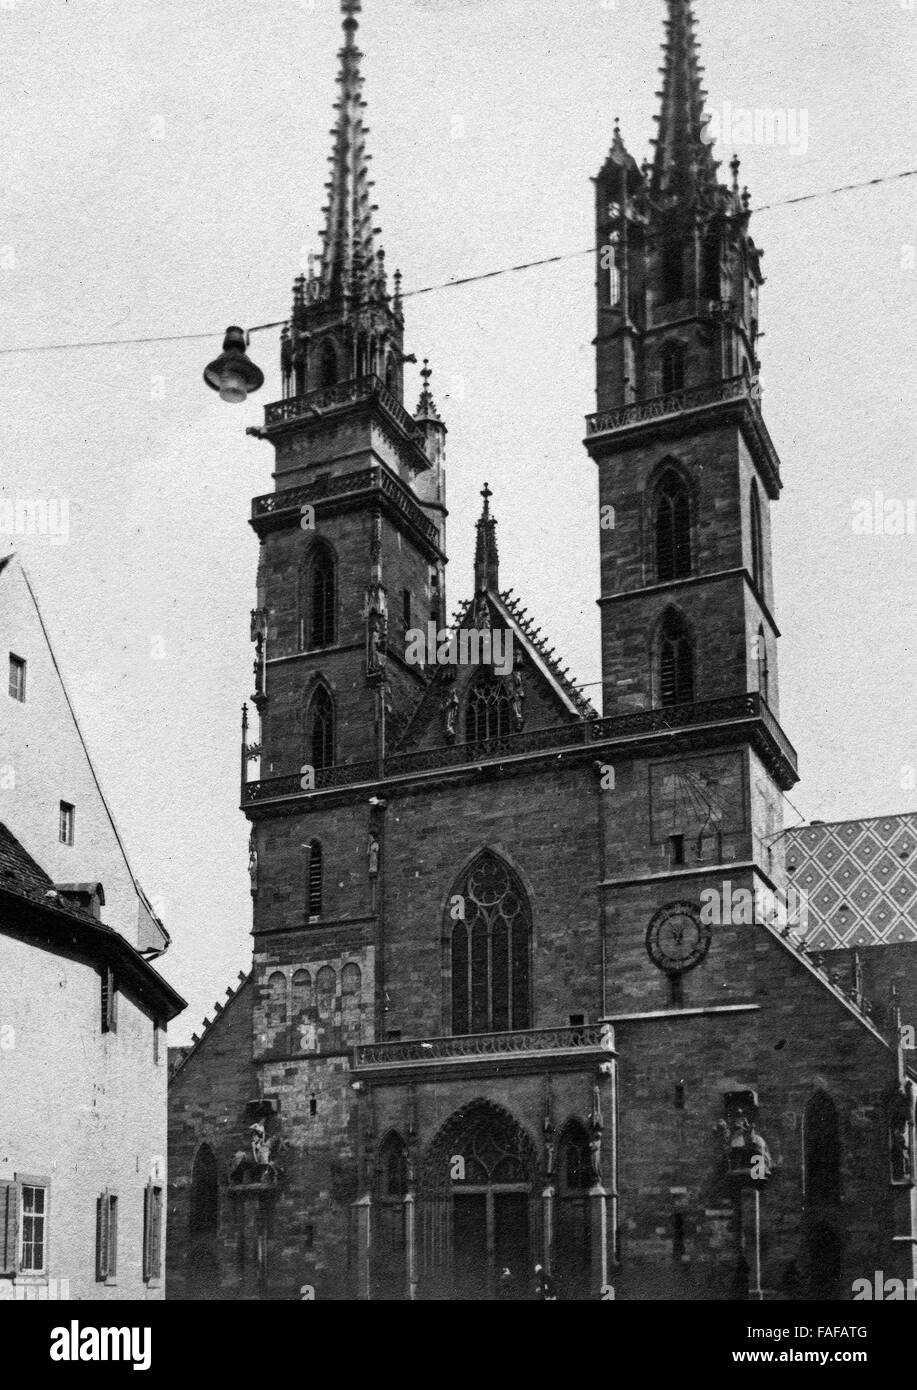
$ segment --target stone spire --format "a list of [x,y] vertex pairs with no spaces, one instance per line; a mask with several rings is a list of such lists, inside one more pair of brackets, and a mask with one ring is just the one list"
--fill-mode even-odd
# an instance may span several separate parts
[[717,166],[709,140],[705,140],[704,108],[707,94],[702,85],[703,69],[700,64],[691,0],[667,0],[668,16],[666,23],[667,36],[664,44],[663,85],[658,95],[662,100],[661,112],[656,118],[659,124],[651,182],[651,194],[655,201],[670,197],[690,199],[703,191],[717,188]]
[[496,520],[490,515],[490,499],[493,495],[486,482],[481,494],[484,500],[482,515],[477,524],[477,534],[475,558],[475,588],[478,593],[488,590],[495,593],[499,593],[498,554],[496,535]]
[[366,151],[368,128],[364,123],[363,78],[360,71],[362,55],[356,41],[361,0],[342,0],[344,45],[340,51],[339,97],[335,105],[337,119],[332,131],[333,151],[329,159],[333,171],[327,184],[328,202],[324,210],[325,226],[322,232],[323,249],[317,289],[312,290],[313,296],[320,301],[336,300],[347,294],[365,300],[383,298],[386,294],[384,255],[376,243],[378,228],[374,227],[374,215],[378,210],[372,202],[373,185],[369,177],[368,163],[371,157]]

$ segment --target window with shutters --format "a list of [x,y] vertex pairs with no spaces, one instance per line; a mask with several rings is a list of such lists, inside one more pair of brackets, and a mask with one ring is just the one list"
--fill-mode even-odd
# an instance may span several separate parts
[[43,1274],[47,1272],[48,1220],[48,1186],[45,1181],[24,1179],[19,1181],[20,1195],[20,1229],[19,1272],[23,1274]]
[[314,694],[309,706],[307,722],[308,732],[309,761],[316,772],[326,769],[334,765],[334,704],[330,693],[325,685],[319,685]]
[[694,702],[694,650],[692,641],[684,621],[676,611],[670,609],[666,614],[660,627],[657,684],[659,704],[664,707]]
[[163,1192],[161,1184],[150,1182],[144,1192],[143,1261],[143,1280],[148,1283],[157,1281],[161,1278],[162,1244],[162,1214]]
[[508,865],[489,850],[481,853],[450,894],[450,914],[460,902],[463,918],[453,922],[451,916],[451,1028],[454,1035],[526,1029],[531,1026],[530,975],[531,917],[527,894]]
[[19,1199],[18,1186],[15,1181],[0,1181],[0,1276],[13,1276],[17,1273],[18,1259],[18,1211]]
[[96,1281],[111,1284],[115,1282],[117,1270],[117,1225],[118,1199],[115,1193],[107,1189],[97,1200],[96,1249]]
[[117,1031],[117,987],[113,969],[109,967],[104,967],[101,974],[100,993],[100,1021],[102,1033],[113,1033]]
[[313,840],[308,844],[307,879],[307,909],[309,919],[320,918],[322,911],[323,869],[323,853],[321,843],[317,840]]
[[670,469],[665,472],[656,489],[654,510],[656,565],[656,577],[659,582],[666,582],[690,575],[692,562],[691,547],[691,507],[687,486],[677,472]]

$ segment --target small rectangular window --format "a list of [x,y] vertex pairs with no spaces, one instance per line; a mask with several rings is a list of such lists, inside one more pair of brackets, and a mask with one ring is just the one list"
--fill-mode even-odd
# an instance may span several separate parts
[[59,810],[59,839],[61,843],[72,846],[74,842],[75,818],[75,807],[61,800]]
[[677,866],[685,864],[684,834],[674,834],[669,837],[670,855],[670,860],[671,864]]
[[113,1283],[117,1272],[117,1229],[118,1197],[113,1193],[107,1190],[97,1200],[96,1267],[96,1282]]
[[583,1026],[585,1020],[584,1015],[580,1013],[581,1014],[573,1014],[569,1015],[569,1026],[574,1027],[579,1027]]
[[21,703],[25,703],[26,693],[26,661],[10,652],[9,659],[9,696]]
[[47,1201],[48,1191],[47,1186],[23,1182],[21,1186],[21,1199],[20,1206],[21,1218],[19,1271],[24,1274],[41,1274],[47,1271],[47,1218],[48,1212]]
[[113,1033],[117,1031],[117,987],[114,972],[110,967],[104,967],[101,977],[100,1002],[100,1020],[102,1033]]

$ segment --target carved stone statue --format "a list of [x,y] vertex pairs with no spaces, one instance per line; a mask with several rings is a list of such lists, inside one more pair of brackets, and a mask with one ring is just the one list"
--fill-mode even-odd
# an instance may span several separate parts
[[525,700],[524,680],[521,670],[515,669],[512,676],[511,705],[514,720],[517,730],[521,730],[524,726],[525,718],[524,706]]
[[474,626],[478,632],[490,631],[491,627],[491,619],[489,605],[485,594],[481,593],[476,599],[473,614]]
[[253,666],[255,695],[260,697],[264,692],[264,635],[259,632],[256,637],[256,652]]
[[890,1178],[892,1183],[904,1185],[912,1181],[913,1173],[912,1142],[910,1108],[907,1095],[900,1093],[893,1102],[889,1117],[889,1142]]
[[380,850],[380,844],[378,839],[373,835],[370,839],[368,849],[368,870],[370,877],[376,877],[379,872]]
[[384,615],[376,606],[370,608],[368,619],[368,670],[374,671],[383,669],[385,661],[385,647],[386,627]]
[[447,742],[451,744],[455,742],[459,707],[458,695],[453,687],[443,704],[444,728],[444,735]]
[[267,1140],[264,1125],[259,1122],[250,1126],[251,1141],[249,1151],[241,1150],[236,1152],[230,1172],[230,1182],[235,1185],[252,1183],[257,1184],[275,1184],[283,1174],[283,1169],[278,1166],[276,1159],[283,1147],[283,1142],[278,1134]]
[[248,868],[252,897],[257,893],[258,889],[259,859],[256,844],[255,836],[253,831],[250,837],[249,848],[249,861]]
[[766,1141],[757,1130],[754,1119],[750,1119],[742,1105],[730,1110],[728,1121],[719,1121],[719,1127],[723,1138],[729,1174],[749,1175],[759,1180],[769,1177],[773,1169],[773,1162]]

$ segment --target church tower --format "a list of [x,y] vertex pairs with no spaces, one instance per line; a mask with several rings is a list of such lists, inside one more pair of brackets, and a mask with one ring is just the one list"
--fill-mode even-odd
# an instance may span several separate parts
[[[663,1003],[722,991],[722,977],[684,969],[658,951],[653,972],[643,951],[646,927],[675,900],[695,900],[709,873],[747,884],[777,882],[772,850],[781,829],[781,791],[796,781],[795,755],[778,722],[777,639],[771,566],[770,509],[781,491],[779,460],[763,420],[756,350],[761,253],[750,236],[750,195],[739,186],[739,160],[732,159],[730,182],[721,184],[704,114],[702,76],[690,0],[669,0],[655,157],[638,167],[616,123],[611,150],[595,182],[597,239],[597,413],[589,418],[586,446],[599,468],[603,706],[608,730],[653,731],[662,760],[627,762],[616,781],[615,797],[641,806],[649,837],[609,843],[606,909],[614,922],[619,958],[610,962],[609,998],[643,992]],[[692,938],[694,929],[674,917],[668,933]]]
[[[277,1097],[276,1061],[291,1058],[284,1104],[309,1122],[310,1200],[334,1187],[335,1175],[354,1162],[361,1135],[340,1093],[354,1100],[342,1077],[354,1046],[384,1035],[387,990],[380,968],[384,800],[371,794],[397,730],[392,711],[413,708],[426,685],[423,669],[407,661],[406,633],[445,620],[445,427],[434,404],[428,363],[415,416],[404,405],[404,319],[398,271],[390,289],[370,177],[358,31],[359,0],[342,0],[343,33],[321,256],[294,282],[291,318],[281,334],[282,398],[266,407],[264,427],[249,431],[275,448],[274,491],[254,500],[251,523],[260,541],[256,609],[251,613],[257,733],[243,714],[242,802],[251,827],[250,868],[254,909],[253,1054],[259,1095]],[[333,1224],[322,1234],[329,1251],[340,1241],[340,1275],[346,1277],[348,1231]],[[284,1124],[266,1100],[264,1120],[280,1134]],[[265,1217],[239,1207],[247,1227]],[[286,1200],[298,1202],[295,1181]]]

